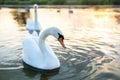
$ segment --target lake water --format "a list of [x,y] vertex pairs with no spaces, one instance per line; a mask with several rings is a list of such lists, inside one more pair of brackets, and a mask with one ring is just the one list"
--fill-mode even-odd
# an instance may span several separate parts
[[[57,41],[52,37],[51,36],[46,39],[47,43],[52,47],[59,59],[61,63],[61,67],[59,71],[59,73],[53,75],[53,72],[52,72],[48,74],[42,74],[34,72],[35,71],[27,70],[23,69],[21,54],[22,54],[22,38],[27,35],[28,35],[28,33],[25,29],[25,23],[27,14],[24,9],[0,8],[0,13],[0,80],[120,80],[120,8],[94,8],[88,7],[90,8],[70,8],[72,9],[64,8],[39,8],[38,11],[38,18],[41,25],[43,29],[49,27],[54,26],[59,28],[64,33],[65,39],[65,44],[67,48],[65,49],[62,48],[58,41]],[[33,9],[31,7],[30,12],[30,18],[34,17]]]

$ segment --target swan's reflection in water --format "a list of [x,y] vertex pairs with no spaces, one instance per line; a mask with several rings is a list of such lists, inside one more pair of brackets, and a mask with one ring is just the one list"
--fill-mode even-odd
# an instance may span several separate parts
[[25,76],[27,76],[31,78],[35,78],[36,75],[40,75],[40,79],[38,80],[48,80],[48,77],[53,76],[59,73],[59,70],[60,68],[53,70],[47,70],[49,71],[45,70],[40,71],[42,72],[38,71],[40,72],[36,71],[35,71],[29,68],[23,68],[23,72],[25,73]]
[[33,78],[37,75],[40,75],[40,80],[48,80],[48,77],[53,76],[59,73],[60,67],[55,69],[49,70],[45,70],[33,67],[23,62],[23,66],[24,65],[23,71],[26,75],[27,76],[31,78]]

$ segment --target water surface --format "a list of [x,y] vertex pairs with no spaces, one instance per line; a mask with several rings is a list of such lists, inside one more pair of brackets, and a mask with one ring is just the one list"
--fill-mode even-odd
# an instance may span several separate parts
[[[74,9],[76,8],[71,8],[72,12],[68,9],[66,8],[56,9],[49,8],[51,9],[39,8],[38,11],[38,18],[41,25],[43,29],[49,27],[54,26],[60,28],[64,34],[65,38],[65,42],[67,49],[63,49],[59,43],[58,41],[57,41],[52,37],[51,36],[46,39],[47,43],[52,47],[59,59],[61,63],[61,67],[59,73],[51,76],[52,72],[49,75],[37,73],[30,70],[27,70],[23,69],[21,54],[22,54],[22,38],[27,35],[28,35],[28,33],[25,29],[26,18],[28,17],[28,13],[26,13],[25,9],[17,9],[1,8],[0,11],[0,65],[0,80],[120,80],[120,62],[119,64],[120,58],[120,26],[120,8],[86,8],[84,9],[80,8]],[[34,17],[33,9],[31,7],[30,12],[30,18]]]

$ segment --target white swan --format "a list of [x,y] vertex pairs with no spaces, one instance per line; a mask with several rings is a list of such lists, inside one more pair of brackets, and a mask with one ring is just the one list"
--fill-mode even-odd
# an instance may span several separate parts
[[38,21],[38,17],[37,13],[38,5],[36,4],[35,3],[33,7],[34,9],[34,26],[35,30],[39,35],[39,33],[41,29],[40,25]]
[[28,36],[23,39],[23,62],[24,62],[29,65],[36,68],[41,69],[49,70],[53,69],[58,68],[60,67],[60,63],[59,60],[53,51],[45,42],[45,40],[48,35],[52,35],[60,42],[63,47],[65,47],[63,40],[64,38],[62,33],[59,29],[55,27],[50,27],[52,28],[48,28],[44,30],[41,32],[40,33],[39,37],[32,36]]
[[39,24],[37,12],[38,6],[37,4],[34,4],[33,9],[34,7],[34,20],[33,20],[29,18],[26,20],[26,29],[30,32],[28,33],[32,34],[34,30],[35,31],[39,34],[39,33],[41,29],[40,22]]

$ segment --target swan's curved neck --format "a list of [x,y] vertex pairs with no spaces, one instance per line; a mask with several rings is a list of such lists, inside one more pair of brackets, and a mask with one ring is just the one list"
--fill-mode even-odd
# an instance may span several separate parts
[[59,37],[58,33],[61,33],[62,34],[60,30],[55,27],[51,27],[49,28],[48,28],[40,32],[39,37],[39,45],[40,49],[45,50],[46,49],[47,51],[46,47],[45,40],[47,36],[51,35],[55,37],[57,40]]
[[42,52],[47,51],[46,47],[45,40],[48,35],[50,35],[49,32],[49,30],[45,30],[41,32],[39,36],[39,46]]

